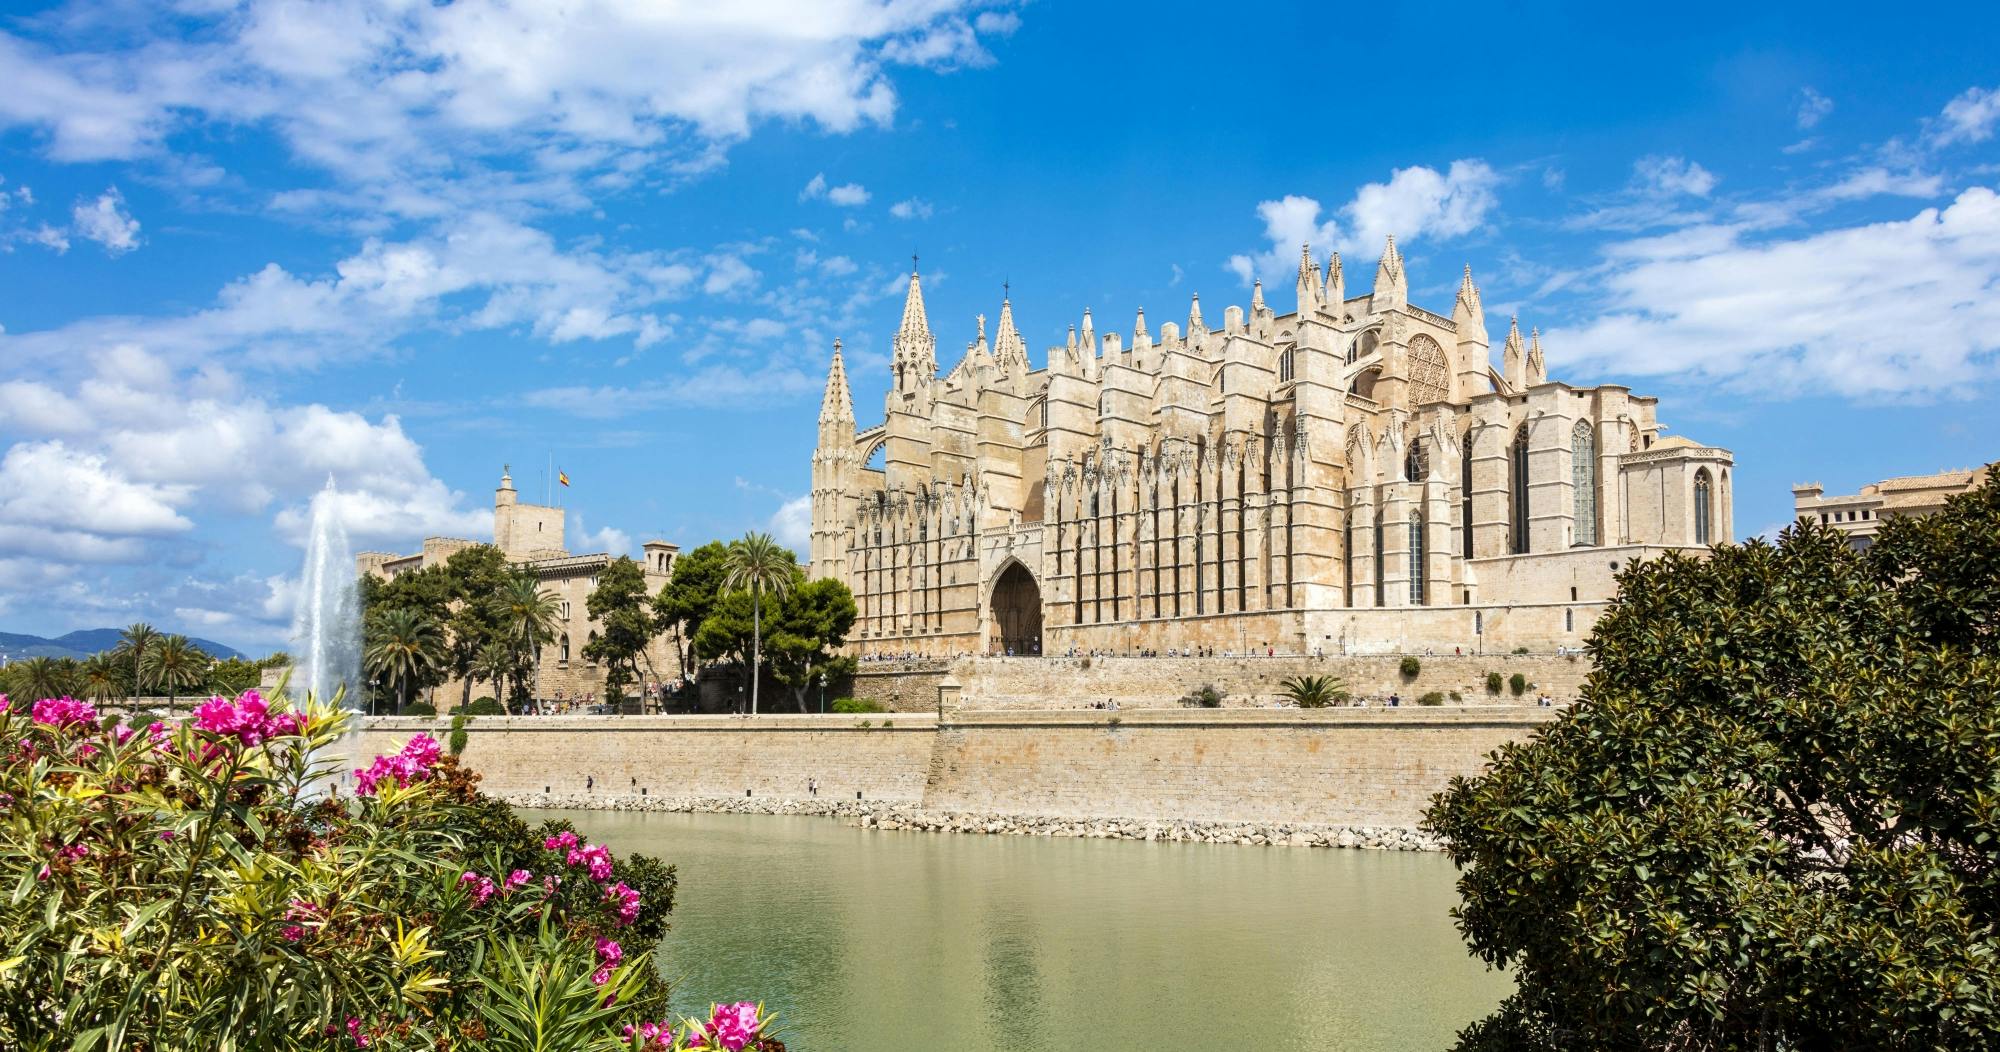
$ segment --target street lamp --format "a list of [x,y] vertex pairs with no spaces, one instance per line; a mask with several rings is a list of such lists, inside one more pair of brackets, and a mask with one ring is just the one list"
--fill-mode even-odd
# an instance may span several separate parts
[[826,712],[825,697],[826,676],[823,671],[817,677],[820,690],[821,715]]

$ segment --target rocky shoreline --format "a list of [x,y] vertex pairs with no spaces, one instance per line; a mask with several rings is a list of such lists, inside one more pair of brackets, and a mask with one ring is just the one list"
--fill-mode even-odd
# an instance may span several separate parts
[[739,798],[677,798],[585,793],[520,793],[498,795],[515,807],[541,809],[576,809],[639,812],[788,815],[844,818],[857,827],[883,830],[996,835],[1058,836],[1161,842],[1418,851],[1441,850],[1437,840],[1413,828],[1386,826],[1354,826],[1130,818],[1070,818],[930,810],[909,806],[849,800],[810,800]]

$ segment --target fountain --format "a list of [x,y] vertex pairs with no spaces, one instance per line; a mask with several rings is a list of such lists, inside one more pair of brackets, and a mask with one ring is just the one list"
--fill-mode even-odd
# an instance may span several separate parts
[[331,474],[325,487],[312,501],[310,528],[291,636],[295,671],[292,686],[295,692],[302,689],[323,703],[330,702],[341,688],[346,687],[345,704],[350,710],[358,707],[361,684],[360,669],[361,634],[360,603],[355,566],[335,502],[338,497]]

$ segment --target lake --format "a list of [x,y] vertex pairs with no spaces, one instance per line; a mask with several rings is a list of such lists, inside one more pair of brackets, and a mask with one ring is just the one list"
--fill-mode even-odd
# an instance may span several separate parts
[[711,1000],[762,1000],[782,1018],[784,1039],[795,1052],[1106,1052],[1222,1046],[1272,1052],[1394,1052],[1448,1048],[1457,1030],[1493,1009],[1512,983],[1468,955],[1449,919],[1455,870],[1440,854],[1146,843],[1045,837],[952,835],[862,830],[835,818],[526,811],[531,821],[559,813],[618,853],[650,853],[678,865],[681,885],[661,960],[680,1014],[704,1014]]

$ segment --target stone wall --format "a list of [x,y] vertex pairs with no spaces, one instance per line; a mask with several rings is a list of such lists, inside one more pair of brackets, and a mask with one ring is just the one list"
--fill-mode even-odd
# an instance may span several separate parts
[[[605,807],[697,800],[704,809],[850,801],[915,807],[938,813],[1004,815],[1019,819],[1118,819],[1409,828],[1451,776],[1479,771],[1492,749],[1528,734],[1559,710],[1524,706],[1461,706],[1436,708],[1293,710],[1266,709],[1028,712],[958,712],[941,727],[927,715],[710,717],[482,717],[471,726],[464,761],[482,774],[485,789],[510,800],[602,800]],[[442,734],[442,721],[381,717],[350,741],[355,761],[393,750],[419,730]],[[822,786],[816,800],[806,793],[809,777]]]
[[[1170,708],[1194,688],[1210,683],[1227,695],[1226,707],[1265,706],[1277,699],[1283,679],[1301,675],[1339,676],[1356,697],[1382,699],[1397,693],[1407,705],[1426,692],[1460,693],[1463,703],[1533,706],[1536,687],[1560,701],[1574,699],[1591,667],[1588,659],[1538,655],[1508,656],[1447,656],[1416,656],[1421,669],[1414,679],[1400,675],[1401,655],[1247,658],[992,658],[955,663],[950,671],[961,687],[961,709],[1078,709],[1115,699],[1121,708]],[[1486,691],[1487,672],[1499,672],[1504,680],[1519,672],[1535,687],[1518,698],[1505,688],[1498,696]]]

